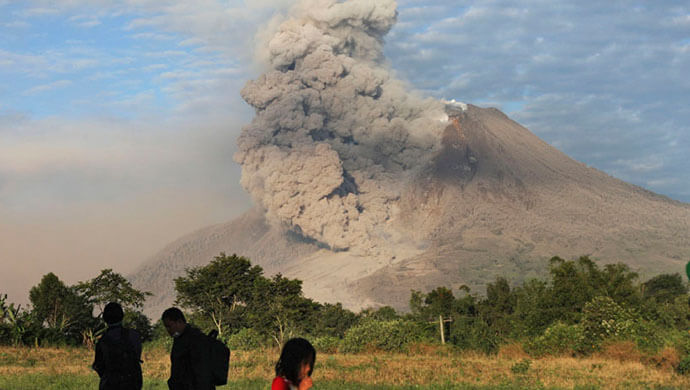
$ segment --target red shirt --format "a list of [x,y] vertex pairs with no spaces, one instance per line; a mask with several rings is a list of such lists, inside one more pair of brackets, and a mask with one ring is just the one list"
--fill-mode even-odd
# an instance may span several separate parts
[[290,381],[282,377],[277,376],[279,377],[275,377],[272,383],[271,390],[291,390],[292,386]]

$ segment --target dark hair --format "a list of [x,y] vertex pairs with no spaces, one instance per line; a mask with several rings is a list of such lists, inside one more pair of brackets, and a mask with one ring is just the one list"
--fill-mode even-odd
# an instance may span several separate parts
[[110,325],[111,324],[117,323],[123,320],[124,316],[123,309],[118,303],[114,302],[109,302],[104,308],[102,317],[105,322]]
[[173,307],[166,309],[163,313],[161,319],[164,320],[169,319],[167,320],[176,321],[181,321],[186,323],[186,320],[182,311],[175,307]]
[[310,367],[308,374],[310,377],[313,371],[316,355],[316,351],[309,341],[303,338],[294,338],[287,341],[283,347],[280,357],[275,367],[276,376],[283,376],[295,385],[299,385],[299,373],[303,363],[308,363]]

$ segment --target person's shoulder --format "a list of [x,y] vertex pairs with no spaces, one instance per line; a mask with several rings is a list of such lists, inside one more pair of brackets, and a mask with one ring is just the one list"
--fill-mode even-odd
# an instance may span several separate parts
[[182,336],[190,342],[194,344],[202,344],[206,342],[207,338],[204,332],[198,328],[189,324],[182,334]]
[[127,328],[124,328],[128,334],[133,335],[140,336],[140,332],[139,331],[135,329],[130,327],[125,327]]
[[288,390],[290,389],[287,380],[279,376],[276,376],[273,381],[271,386],[271,390]]
[[203,331],[195,326],[189,324],[185,330],[188,335],[196,337],[202,336],[204,335]]
[[141,343],[141,333],[135,329],[127,327],[128,328],[122,328],[127,332],[128,338],[129,340],[136,343]]
[[115,331],[115,328],[109,327],[102,333],[97,342],[98,343],[109,343],[117,341],[119,337],[119,332],[116,336],[114,329]]

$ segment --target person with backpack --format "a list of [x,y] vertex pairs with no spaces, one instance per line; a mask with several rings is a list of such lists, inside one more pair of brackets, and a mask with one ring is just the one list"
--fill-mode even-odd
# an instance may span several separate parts
[[122,323],[124,314],[121,306],[115,302],[109,302],[103,310],[103,319],[107,325],[106,331],[100,338],[95,347],[95,357],[92,367],[100,376],[99,390],[140,390],[142,386],[141,353],[142,347],[140,334],[136,330],[123,327]]
[[214,390],[216,385],[224,385],[227,381],[227,377],[230,353],[227,347],[213,336],[206,335],[197,328],[188,324],[182,312],[177,308],[173,307],[164,311],[162,315],[162,321],[169,335],[174,338],[171,354],[171,373],[168,383],[169,390]]

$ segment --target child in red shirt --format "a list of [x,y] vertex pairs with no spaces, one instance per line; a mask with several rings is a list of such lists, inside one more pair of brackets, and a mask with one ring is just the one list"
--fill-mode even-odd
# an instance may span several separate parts
[[294,338],[287,341],[283,347],[280,357],[275,367],[276,375],[272,383],[271,390],[306,390],[311,389],[312,385],[311,375],[313,370],[316,354],[314,347],[306,339],[300,338]]

